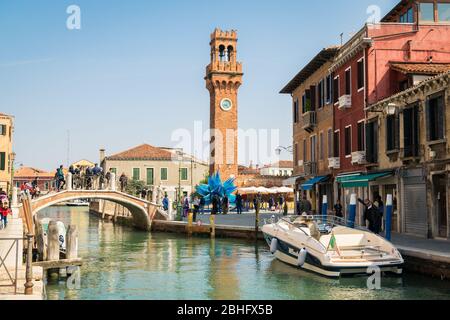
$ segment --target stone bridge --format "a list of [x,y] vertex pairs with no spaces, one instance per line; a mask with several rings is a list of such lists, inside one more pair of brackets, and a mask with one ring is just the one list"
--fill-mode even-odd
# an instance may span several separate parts
[[[33,219],[38,212],[46,208],[59,203],[80,199],[99,200],[104,200],[116,203],[128,209],[132,215],[133,219],[133,224],[136,228],[148,231],[151,231],[151,224],[154,219],[167,220],[167,215],[160,210],[160,206],[156,204],[128,194],[121,192],[115,190],[115,183],[112,183],[108,189],[104,190],[72,190],[69,186],[68,190],[64,190],[59,192],[53,192],[47,195],[38,198],[31,201],[31,210]],[[23,206],[18,206],[20,217],[24,217],[24,213]],[[15,196],[13,193],[13,206],[15,200],[17,204],[17,190]],[[68,185],[71,185],[71,177],[67,177]]]

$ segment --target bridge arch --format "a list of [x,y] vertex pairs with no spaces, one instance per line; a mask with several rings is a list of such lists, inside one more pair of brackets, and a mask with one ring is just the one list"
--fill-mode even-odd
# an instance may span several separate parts
[[157,205],[139,198],[118,191],[102,190],[75,190],[67,191],[67,190],[56,193],[52,193],[48,195],[32,200],[31,205],[33,218],[40,211],[53,205],[63,202],[80,199],[103,200],[110,201],[121,205],[129,210],[133,218],[133,223],[135,227],[143,230],[150,231],[151,227],[151,223],[158,213],[158,207]]

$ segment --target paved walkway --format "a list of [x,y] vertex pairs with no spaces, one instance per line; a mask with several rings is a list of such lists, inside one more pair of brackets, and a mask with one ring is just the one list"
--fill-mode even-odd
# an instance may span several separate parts
[[[407,235],[392,233],[392,243],[403,250],[422,252],[424,253],[438,255],[450,258],[450,241],[444,240],[425,239]],[[255,213],[245,213],[240,215],[234,214],[222,215],[216,215],[216,225],[242,226],[249,227],[253,227],[255,224]],[[282,214],[270,212],[262,212],[260,215],[260,226],[264,225],[264,219],[269,219],[274,215],[277,217],[282,217]],[[204,215],[200,215],[196,218],[204,223],[209,224],[210,214],[206,214]]]

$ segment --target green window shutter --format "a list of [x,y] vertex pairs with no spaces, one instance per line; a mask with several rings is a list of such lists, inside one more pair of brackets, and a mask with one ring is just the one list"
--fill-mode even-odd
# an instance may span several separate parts
[[147,180],[146,181],[147,185],[151,186],[154,185],[154,169],[152,168],[147,168],[146,172],[147,178],[146,176]]
[[161,168],[161,180],[163,181],[167,181],[168,179],[168,169],[166,168]]
[[138,168],[133,168],[133,180],[140,180],[140,169]]
[[0,170],[4,171],[6,166],[6,154],[5,152],[1,152],[0,155]]
[[115,168],[111,168],[110,171],[115,174],[117,175],[117,169]]
[[186,168],[182,168],[181,171],[181,180],[185,181],[188,180],[188,169]]

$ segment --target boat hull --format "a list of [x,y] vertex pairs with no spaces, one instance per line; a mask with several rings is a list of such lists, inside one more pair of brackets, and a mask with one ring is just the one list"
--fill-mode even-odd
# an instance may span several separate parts
[[[376,266],[379,267],[380,271],[392,273],[398,275],[402,275],[403,263],[373,263],[349,266],[333,265],[326,265],[322,264],[319,258],[308,252],[304,264],[301,266],[298,265],[298,256],[299,248],[296,248],[284,242],[277,238],[278,243],[276,251],[272,254],[279,260],[294,267],[316,273],[328,277],[335,278],[348,275],[369,274],[368,268]],[[271,235],[264,233],[264,237],[270,248],[273,238]]]

